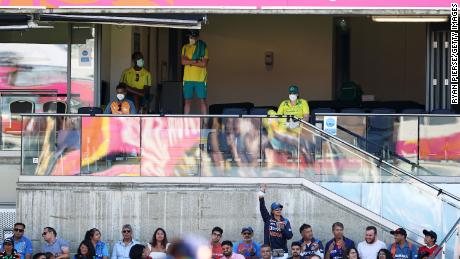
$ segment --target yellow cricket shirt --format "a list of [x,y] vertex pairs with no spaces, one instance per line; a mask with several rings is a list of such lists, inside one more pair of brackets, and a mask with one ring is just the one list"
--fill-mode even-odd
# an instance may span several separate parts
[[[184,74],[183,81],[204,82],[208,81],[207,80],[207,69],[205,68],[194,66],[189,65],[185,65],[184,68]],[[192,44],[187,44],[185,45],[184,45],[181,52],[182,56],[186,56],[188,59],[192,59],[196,46],[196,44],[190,45]],[[208,59],[208,50],[206,47],[205,54],[205,59]]]
[[150,72],[143,68],[141,70],[137,71],[132,67],[123,71],[122,75],[120,79],[120,83],[124,83],[133,88],[139,89],[140,90],[144,89],[144,86],[151,86],[152,81]]
[[277,112],[278,115],[292,115],[302,120],[304,116],[310,113],[308,104],[306,100],[302,99],[296,99],[296,104],[292,107],[290,100],[284,100],[280,105]]

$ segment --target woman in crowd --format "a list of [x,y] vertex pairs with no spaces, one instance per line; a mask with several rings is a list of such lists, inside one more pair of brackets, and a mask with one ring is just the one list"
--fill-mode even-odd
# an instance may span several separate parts
[[14,239],[12,238],[5,238],[3,242],[3,251],[0,252],[0,258],[3,259],[18,259],[20,258],[20,254],[16,253],[16,251],[14,248]]
[[89,240],[94,249],[96,257],[96,259],[108,259],[109,255],[108,249],[107,245],[103,242],[101,240],[101,232],[96,228],[94,228],[87,231],[85,236],[85,240]]
[[377,255],[377,259],[393,259],[389,250],[385,249],[381,249],[381,251],[380,249]]
[[347,257],[345,258],[350,259],[360,259],[359,254],[356,248],[352,247],[353,248],[348,249],[346,253]]
[[87,240],[85,240],[80,243],[77,253],[74,257],[74,259],[95,259],[95,251],[91,241]]
[[151,243],[149,243],[150,255],[151,259],[165,259],[166,257],[166,253],[169,246],[168,240],[167,237],[165,230],[161,228],[157,228],[153,234]]
[[135,244],[135,245],[131,247],[129,254],[130,259],[151,259],[148,254],[150,250],[144,245],[140,244]]

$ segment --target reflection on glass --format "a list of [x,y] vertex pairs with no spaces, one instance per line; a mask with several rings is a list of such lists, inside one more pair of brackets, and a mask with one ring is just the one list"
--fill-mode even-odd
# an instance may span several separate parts
[[259,174],[260,158],[260,119],[256,118],[243,118],[222,117],[218,118],[203,118],[201,135],[202,143],[202,157],[201,170],[203,176],[254,176]]
[[67,45],[63,44],[0,43],[0,84],[2,124],[2,150],[19,150],[18,138],[13,136],[17,130],[20,124],[19,117],[15,115],[20,113],[47,112],[56,112],[58,108],[51,104],[55,103],[65,104],[66,100],[67,86]]
[[81,174],[100,176],[140,176],[140,171],[140,117],[82,117],[81,148]]
[[439,175],[446,176],[460,176],[458,169],[460,166],[460,117],[444,116],[431,116],[429,117],[424,117],[420,119],[419,155],[419,164],[435,172]]
[[460,215],[459,202],[443,194],[438,194],[437,190],[412,178],[388,165],[351,148],[337,140],[329,137],[317,130],[306,125],[302,125],[302,138],[312,139],[310,145],[315,147],[315,154],[308,168],[301,170],[302,176],[322,186],[328,190],[349,200],[364,208],[377,214],[385,219],[405,227],[414,238],[421,237],[421,229],[436,229],[440,238],[446,235]]
[[94,106],[94,76],[95,54],[95,25],[85,24],[72,25],[71,63],[71,112],[76,113],[79,107]]
[[142,155],[141,176],[199,176],[200,156],[200,118],[158,117],[142,118]]
[[49,175],[53,176],[70,175],[78,175],[80,172],[80,117],[46,116],[23,116],[23,138],[22,142],[23,172],[34,175]]
[[[305,152],[305,148],[304,141],[301,141],[299,124],[285,118],[263,118],[262,121],[262,158],[262,176],[283,177],[297,177],[298,175],[299,166],[304,167],[306,166],[306,159],[308,156]],[[298,145],[302,142],[302,146]]]
[[56,107],[47,105],[50,103],[56,103],[56,94],[51,91],[46,92],[42,91],[31,91],[9,90],[0,90],[0,113],[1,117],[0,150],[20,150],[21,132],[21,118],[20,114],[25,113],[44,112],[42,111],[51,112],[55,112]]

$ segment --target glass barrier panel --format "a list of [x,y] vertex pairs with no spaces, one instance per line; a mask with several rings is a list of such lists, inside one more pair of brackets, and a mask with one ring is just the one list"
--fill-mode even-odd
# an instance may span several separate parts
[[79,175],[80,171],[80,139],[81,117],[77,116],[23,116],[22,163],[22,174],[28,175],[51,176]]
[[419,164],[431,171],[435,171],[439,176],[459,176],[460,174],[458,168],[460,168],[460,117],[446,116],[428,116],[420,118],[419,156]]
[[141,122],[142,141],[141,158],[141,176],[199,176],[200,162],[201,153],[200,146],[200,133],[201,119],[198,117],[142,117]]
[[56,103],[57,97],[55,91],[28,91],[0,90],[0,113],[1,117],[0,150],[15,150],[19,151],[21,146],[20,142],[21,140],[21,113],[41,113],[43,112],[56,113]]
[[302,141],[301,132],[299,126],[299,122],[295,122],[290,119],[284,118],[261,118],[261,133],[261,177],[298,177],[299,173],[299,168],[303,168],[307,166],[309,160],[309,154],[304,141]]
[[301,124],[301,135],[303,139],[309,139],[310,145],[315,151],[312,161],[307,168],[301,170],[301,175],[311,181],[336,194],[341,196],[374,213],[398,225],[406,227],[412,238],[422,238],[421,230],[426,229],[437,230],[439,239],[444,237],[457,220],[460,206],[459,202],[429,186],[405,174],[386,163],[381,163],[376,159],[352,148],[334,138],[330,137],[318,130],[306,124]]
[[140,117],[95,117],[82,117],[81,146],[81,174],[95,176],[140,176],[141,154]]
[[261,118],[256,118],[218,117],[202,119],[201,140],[201,176],[221,176],[244,177],[255,177],[260,176],[260,168],[261,154],[260,147],[261,143],[260,132]]

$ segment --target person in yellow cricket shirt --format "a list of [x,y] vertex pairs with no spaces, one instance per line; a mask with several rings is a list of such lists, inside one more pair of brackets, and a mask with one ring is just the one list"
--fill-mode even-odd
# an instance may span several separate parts
[[181,52],[182,60],[182,65],[184,65],[183,88],[183,95],[185,100],[184,109],[185,114],[190,114],[190,108],[194,94],[199,99],[200,105],[200,110],[201,114],[207,114],[207,104],[206,100],[207,96],[207,76],[208,52],[207,46],[205,42],[199,39],[199,30],[191,30],[189,33],[189,44],[184,45]]
[[141,113],[142,110],[141,107],[147,109],[149,100],[149,94],[152,83],[152,78],[151,73],[144,68],[145,62],[142,53],[138,52],[132,53],[132,67],[124,70],[122,74],[119,82],[127,85],[127,97],[133,101],[137,110]]

